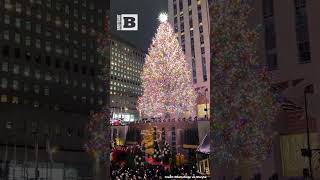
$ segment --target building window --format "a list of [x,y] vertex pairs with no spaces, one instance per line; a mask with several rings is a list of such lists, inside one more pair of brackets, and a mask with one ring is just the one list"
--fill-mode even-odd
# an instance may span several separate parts
[[201,47],[201,53],[202,55],[205,54],[205,47]]
[[52,80],[52,77],[50,72],[46,72],[45,75],[45,80],[48,81]]
[[55,22],[56,25],[59,26],[61,25],[61,21],[60,17],[56,17]]
[[50,8],[51,6],[51,0],[46,0],[46,6]]
[[81,101],[83,104],[87,104],[86,103],[87,98],[85,97],[81,97]]
[[264,21],[265,41],[266,61],[267,68],[270,70],[274,70],[277,69],[278,64],[277,63],[277,58],[276,39],[276,35],[274,21],[274,15],[273,4],[273,0],[264,0],[263,3],[263,13]]
[[78,68],[78,64],[74,64],[73,69],[74,72],[78,72],[79,66]]
[[24,70],[24,75],[28,77],[29,75],[30,77],[30,67],[25,67]]
[[40,35],[41,31],[41,25],[40,24],[36,24],[36,33],[39,33]]
[[40,79],[41,77],[41,75],[40,70],[35,70],[35,77],[36,79]]
[[31,40],[30,36],[26,36],[25,39],[25,45],[27,46],[31,46]]
[[87,85],[86,82],[82,82],[82,88],[86,88]]
[[180,22],[183,22],[184,20],[184,16],[182,14],[180,17]]
[[202,33],[200,36],[200,43],[203,44],[204,44],[204,37]]
[[202,17],[201,10],[198,14],[198,20],[199,24],[202,23]]
[[202,33],[203,33],[203,26],[201,24],[199,27],[199,32]]
[[1,81],[1,87],[2,89],[6,89],[8,85],[8,82],[6,78],[2,78]]
[[19,44],[21,41],[21,37],[19,33],[15,33],[14,36],[14,41]]
[[27,16],[31,16],[31,8],[28,6],[26,6],[26,14]]
[[8,72],[8,63],[7,62],[3,62],[2,65],[2,71],[7,72]]
[[74,9],[74,16],[77,17],[78,17],[78,10],[76,9]]
[[184,31],[184,24],[183,21],[180,25],[180,30],[182,34]]
[[6,40],[10,40],[10,34],[8,30],[4,30],[3,33],[3,38]]
[[269,18],[264,20],[265,30],[265,45],[267,50],[272,50],[276,48],[276,35],[275,31],[274,22],[273,18]]
[[36,48],[40,49],[41,47],[41,40],[40,39],[36,39],[35,43],[36,41],[36,46],[35,44]]
[[86,59],[86,52],[82,52],[81,58],[84,62]]
[[17,2],[16,3],[16,12],[21,13],[22,10],[21,3]]
[[56,2],[56,10],[59,11],[61,10],[61,4],[58,2]]
[[37,55],[35,58],[35,62],[39,64],[41,64],[41,55]]
[[84,74],[84,76],[87,72],[87,67],[86,66],[82,66],[82,74]]
[[102,98],[99,97],[98,100],[98,104],[101,105],[103,104],[103,102]]
[[270,17],[272,17],[274,13],[273,2],[273,0],[263,0],[263,14],[265,18]]
[[8,15],[4,15],[4,23],[6,24],[10,24],[10,16]]
[[68,14],[69,14],[70,10],[69,6],[67,5],[65,5],[65,13]]
[[51,60],[50,56],[46,56],[45,58],[45,62],[47,66],[50,66],[51,64]]
[[49,87],[45,87],[44,90],[44,95],[49,96]]
[[295,0],[295,9],[296,33],[296,37],[298,53],[298,58],[300,63],[307,63],[311,62],[310,44],[309,39],[309,34],[308,19],[306,5],[306,0]]
[[181,35],[181,44],[184,44],[185,42],[185,36],[183,35]]
[[15,58],[18,59],[21,57],[20,49],[19,48],[15,48],[14,51]]
[[30,52],[26,52],[25,55],[25,59],[28,61],[32,60],[31,59],[31,53]]
[[31,22],[30,21],[26,21],[25,24],[26,29],[27,31],[31,31]]
[[206,60],[204,56],[202,56],[202,69],[203,77],[203,81],[207,81],[207,75],[206,64]]
[[15,21],[15,26],[18,28],[22,27],[21,26],[21,19],[20,18],[16,18]]
[[1,102],[4,103],[8,102],[8,96],[6,95],[1,95]]
[[18,90],[19,88],[19,82],[17,80],[13,80],[13,82],[12,86],[13,90]]
[[180,12],[183,11],[183,1],[181,0],[179,0],[179,10]]
[[277,69],[278,65],[277,59],[277,55],[276,52],[267,52],[266,59],[267,57],[267,66],[268,70],[273,70]]
[[94,98],[92,97],[90,97],[90,104],[94,104]]
[[192,60],[192,68],[193,82],[194,84],[197,83],[196,70],[196,63],[194,57]]
[[39,108],[40,105],[38,101],[34,101],[33,104],[34,108]]
[[29,87],[28,84],[24,83],[23,90],[24,92],[28,92],[29,91]]
[[45,50],[49,52],[52,50],[51,42],[50,41],[46,41],[45,44]]
[[12,99],[12,104],[18,104],[19,102],[19,98],[15,96],[13,96]]
[[188,0],[188,6],[191,6],[191,1],[193,0]]
[[190,28],[193,28],[193,23],[192,16],[190,16],[189,20],[189,24]]
[[92,82],[90,85],[90,88],[93,92],[95,89],[94,84]]
[[19,74],[19,65],[16,65],[16,63],[13,67],[13,73],[15,74]]
[[35,85],[33,86],[34,90],[34,93],[39,94],[40,93],[40,89],[39,85]]
[[11,10],[12,7],[11,0],[5,0],[4,6],[6,8],[4,9]]

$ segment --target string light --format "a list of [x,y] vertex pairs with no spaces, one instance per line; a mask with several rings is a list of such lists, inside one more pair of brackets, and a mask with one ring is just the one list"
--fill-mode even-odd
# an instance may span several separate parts
[[162,23],[167,21],[168,19],[168,15],[165,13],[160,13],[159,18],[158,18],[161,23],[162,21]]
[[251,9],[248,4],[238,0],[225,0],[215,4],[211,10],[211,45],[213,57],[212,62],[212,98],[214,103],[213,110],[214,110],[211,125],[212,141],[213,149],[211,150],[213,161],[216,165],[223,165],[230,162],[239,162],[243,160],[248,160],[260,163],[265,160],[272,150],[272,143],[273,137],[272,124],[277,113],[278,107],[275,96],[271,91],[271,79],[267,71],[259,60],[256,54],[256,43],[258,36],[257,31],[247,28],[247,19]]
[[145,63],[142,75],[142,86],[144,90],[143,96],[138,99],[138,109],[144,116],[151,117],[164,117],[168,115],[175,115],[182,116],[184,113],[193,111],[195,104],[196,97],[192,82],[192,78],[191,69],[185,58],[184,54],[180,46],[176,35],[168,22],[162,22],[159,27],[150,47],[145,60]]

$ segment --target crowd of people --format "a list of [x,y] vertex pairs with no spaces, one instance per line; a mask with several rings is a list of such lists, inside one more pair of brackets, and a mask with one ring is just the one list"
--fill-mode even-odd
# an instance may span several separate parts
[[183,177],[190,176],[201,176],[201,175],[197,173],[195,167],[191,168],[190,169],[188,165],[180,166],[175,166],[168,169],[163,166],[159,165],[152,165],[148,164],[145,166],[137,166],[134,168],[130,168],[120,164],[112,164],[111,167],[111,179],[118,180],[149,180],[151,179],[156,180],[161,179],[165,179],[165,177],[174,176],[179,176]]

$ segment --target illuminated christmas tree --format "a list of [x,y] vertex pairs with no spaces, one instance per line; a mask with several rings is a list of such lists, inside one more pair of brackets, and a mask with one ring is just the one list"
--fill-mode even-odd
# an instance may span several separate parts
[[155,140],[153,144],[154,144],[154,149],[153,158],[156,160],[154,161],[158,161],[158,162],[162,160],[162,156],[160,148],[157,141]]
[[136,166],[144,166],[146,162],[145,161],[145,146],[141,145],[143,146],[139,146],[137,150],[135,158]]
[[222,1],[218,1],[212,6],[211,13],[211,34],[212,72],[212,88],[213,112],[213,118],[211,123],[212,143],[211,155],[215,166],[247,160],[252,162],[259,163],[266,159],[272,148],[272,141],[273,137],[272,124],[278,108],[275,96],[271,90],[271,81],[268,72],[257,55],[256,51],[258,35],[257,30],[250,29],[247,25],[248,16],[251,11],[249,4],[242,0],[226,0]]
[[152,155],[154,152],[154,138],[153,131],[152,129],[148,129],[144,131],[143,136],[143,140],[141,144],[145,147],[145,153],[149,155]]
[[169,160],[171,156],[170,147],[168,143],[166,141],[162,152],[163,162],[165,164],[169,164]]
[[191,69],[185,58],[184,54],[179,44],[177,37],[174,32],[165,15],[163,13],[160,17],[161,23],[158,28],[147,55],[142,75],[142,84],[144,91],[143,96],[138,99],[138,109],[144,117],[164,117],[177,115],[180,116],[187,112],[191,113],[194,109],[196,96],[192,83],[191,74]]

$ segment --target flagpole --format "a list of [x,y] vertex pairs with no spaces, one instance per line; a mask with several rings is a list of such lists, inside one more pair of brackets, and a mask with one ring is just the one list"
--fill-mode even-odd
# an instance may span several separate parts
[[15,179],[15,172],[17,163],[17,159],[16,155],[17,151],[16,146],[16,137],[14,133],[15,138],[14,143],[14,160],[13,175],[13,179]]
[[50,179],[48,177],[48,173],[49,159],[49,143],[48,145],[49,141],[48,143],[48,138],[47,136],[46,145],[46,150],[48,154],[48,156],[46,164],[46,180]]
[[310,145],[310,134],[309,123],[308,110],[307,95],[308,93],[312,93],[313,89],[310,88],[313,88],[312,85],[308,85],[310,86],[305,87],[304,92],[304,97],[305,113],[306,120],[307,132],[307,142],[308,154],[309,166],[310,176],[312,180],[313,180],[313,176],[312,161],[312,151]]
[[[26,174],[25,170],[26,171],[27,155],[27,147],[26,138],[25,139],[24,143],[24,156],[22,171],[22,175],[24,180],[26,179]],[[26,137],[27,137],[27,131],[26,124],[26,120],[24,120],[24,133],[25,137]]]
[[25,141],[24,157],[23,170],[23,179],[26,179],[26,171],[27,157],[27,146]]
[[35,125],[34,129],[35,127],[33,134],[34,132],[35,142],[35,180],[38,180],[39,176],[38,165],[38,121],[36,121]]

